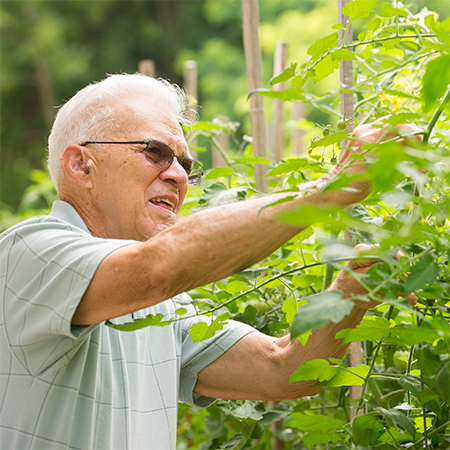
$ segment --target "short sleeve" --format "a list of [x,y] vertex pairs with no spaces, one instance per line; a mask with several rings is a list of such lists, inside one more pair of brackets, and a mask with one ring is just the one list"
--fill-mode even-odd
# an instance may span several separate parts
[[0,252],[4,275],[4,319],[7,336],[10,345],[20,361],[30,373],[40,373],[64,355],[97,326],[83,327],[71,327],[71,319],[83,295],[102,260],[111,252],[136,241],[113,240],[96,238],[83,230],[66,222],[50,217],[45,217],[16,227],[0,240]]
[[189,328],[195,323],[199,321],[204,321],[209,322],[209,318],[201,316],[181,321],[182,327],[182,345],[180,386],[179,400],[192,406],[203,407],[207,407],[217,399],[201,396],[193,392],[197,379],[198,373],[218,358],[243,337],[249,333],[256,331],[253,327],[237,321],[229,320],[222,330],[218,331],[212,338],[202,341],[194,342],[189,334]]

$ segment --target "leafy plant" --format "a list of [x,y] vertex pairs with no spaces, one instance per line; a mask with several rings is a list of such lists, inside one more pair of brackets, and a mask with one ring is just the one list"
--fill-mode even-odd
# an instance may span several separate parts
[[[293,190],[301,182],[321,175],[335,163],[341,141],[350,137],[343,129],[350,120],[358,126],[381,118],[391,126],[414,121],[420,129],[424,144],[410,139],[406,148],[394,140],[378,145],[366,145],[378,154],[366,175],[371,181],[373,192],[365,201],[344,213],[333,208],[305,206],[280,216],[280,220],[307,228],[259,265],[192,292],[198,312],[212,317],[212,328],[228,317],[251,324],[263,332],[277,336],[290,332],[293,338],[306,342],[311,331],[331,321],[340,321],[349,311],[351,303],[341,301],[339,293],[324,292],[334,274],[350,256],[351,247],[357,242],[378,243],[383,264],[376,265],[360,282],[368,288],[367,301],[383,293],[384,303],[371,311],[356,329],[342,330],[337,337],[347,342],[363,342],[364,364],[352,368],[346,361],[312,360],[297,369],[290,380],[314,380],[325,389],[322,396],[272,404],[259,402],[219,401],[206,411],[190,410],[187,417],[201,417],[210,438],[190,440],[190,448],[209,449],[272,449],[271,439],[276,436],[286,448],[392,449],[415,448],[450,448],[450,323],[448,257],[450,200],[449,195],[449,144],[450,18],[440,21],[434,13],[425,10],[414,17],[403,4],[368,0],[352,0],[343,9],[351,25],[364,20],[364,30],[352,44],[339,45],[336,30],[308,48],[309,61],[301,66],[292,64],[270,83],[289,82],[284,91],[261,89],[251,94],[309,103],[330,115],[330,122],[310,144],[308,156],[288,157],[278,165],[266,161],[271,190]],[[211,171],[207,178],[216,182],[199,193],[200,204],[208,205],[225,198],[239,200],[256,192],[251,181],[253,161],[250,144],[236,149],[236,157],[228,157],[228,167]],[[320,97],[309,93],[304,85],[311,79],[318,83],[338,69],[340,61],[349,59],[354,63],[355,118],[344,117],[337,108],[341,90],[337,88]],[[351,405],[347,394],[351,385],[362,385],[362,395]],[[330,184],[326,189],[346,189],[351,180],[341,179]],[[419,298],[417,306],[412,308],[404,297],[413,291]],[[398,262],[393,256],[399,248],[407,255]],[[350,406],[360,413],[354,419],[350,418]],[[273,423],[283,421],[282,427],[274,428]],[[209,129],[212,138],[219,132]]]

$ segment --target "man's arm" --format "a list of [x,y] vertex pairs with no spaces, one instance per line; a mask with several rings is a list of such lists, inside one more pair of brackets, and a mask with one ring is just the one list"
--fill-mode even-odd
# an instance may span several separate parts
[[[355,191],[316,192],[340,169],[336,168],[326,176],[303,187],[295,200],[264,209],[267,205],[289,194],[276,194],[208,209],[195,214],[174,225],[142,244],[127,246],[113,252],[102,261],[75,313],[72,323],[79,325],[97,323],[156,304],[187,290],[224,278],[250,266],[268,256],[299,232],[302,228],[296,228],[277,222],[274,218],[278,212],[305,202],[314,204],[327,203],[344,206],[362,200],[369,193],[369,181],[359,181]],[[349,147],[358,147],[367,142],[375,142],[383,136],[383,130],[366,125],[356,130],[356,138],[350,142]],[[350,161],[352,150],[343,152],[341,166]],[[363,171],[362,165],[348,166],[347,171]]]
[[[201,395],[214,398],[257,400],[282,400],[314,395],[320,392],[322,388],[314,387],[315,381],[300,381],[289,384],[289,379],[296,369],[307,361],[314,359],[344,358],[349,345],[343,345],[343,341],[335,338],[336,333],[341,330],[357,326],[368,309],[377,305],[378,301],[374,300],[369,303],[356,301],[352,312],[337,324],[331,323],[313,332],[305,346],[300,343],[298,339],[291,340],[289,336],[276,338],[257,332],[246,335],[220,357],[200,372],[194,392]],[[344,298],[366,293],[363,287],[347,271],[341,271],[329,290],[343,290]],[[358,274],[365,274],[377,260],[351,260],[345,264]],[[369,252],[372,247],[365,245],[360,245],[356,247],[356,253]],[[418,299],[411,293],[407,298],[412,305]]]

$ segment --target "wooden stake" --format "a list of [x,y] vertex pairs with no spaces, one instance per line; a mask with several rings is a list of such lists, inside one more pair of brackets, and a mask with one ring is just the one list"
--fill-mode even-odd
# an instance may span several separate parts
[[[301,129],[296,126],[294,126],[292,130],[292,139],[293,143],[292,144],[294,151],[294,155],[301,155],[305,152],[303,141],[303,139],[305,132]],[[294,122],[297,123],[301,120],[305,118],[304,108],[304,104],[300,102],[292,102],[292,117]]]
[[[197,114],[198,88],[197,61],[189,60],[184,62],[184,72],[183,81],[187,96],[191,109],[189,112],[188,118],[192,121],[195,121]],[[196,147],[197,143],[196,139],[192,140],[191,141],[187,135],[187,139],[191,147]],[[194,159],[197,159],[197,152],[193,150],[189,150],[191,154]]]
[[[273,99],[273,118],[271,130],[270,148],[273,161],[280,162],[283,156],[284,138],[284,101],[280,99]],[[277,43],[274,56],[274,63],[273,76],[276,76],[282,73],[286,66],[287,56],[287,42],[279,40]],[[274,90],[279,91],[285,88],[285,82],[274,85]]]
[[[341,113],[348,119],[352,119],[347,126],[346,131],[351,132],[354,127],[354,99],[352,93],[341,93],[340,99]],[[353,87],[353,65],[351,60],[340,61],[340,80],[342,88],[349,88]],[[362,363],[362,351],[360,342],[354,342],[350,344],[349,353],[349,362],[352,367]],[[353,406],[353,401],[362,395],[362,386],[350,386],[350,411],[352,421],[356,414],[356,410]],[[348,21],[348,16],[343,15],[341,10],[349,0],[338,0],[338,19],[346,28]],[[352,27],[350,23],[345,44],[352,43]],[[344,38],[344,29],[339,30],[339,45],[342,45]],[[346,240],[348,241],[350,237],[348,232],[346,232]],[[363,409],[359,410],[358,415],[363,415]],[[348,210],[350,213],[354,205],[350,205]]]
[[[259,40],[259,13],[258,0],[242,0],[243,20],[243,41],[246,60],[247,76],[250,91],[263,87],[262,66],[262,61],[261,50]],[[253,95],[250,98],[250,115],[253,144],[253,150],[254,156],[266,157],[266,131],[265,126],[263,96]],[[254,167],[256,188],[260,191],[264,192],[268,192],[268,183],[264,175],[267,171],[266,166],[255,163]]]
[[150,59],[143,59],[145,60],[140,60],[138,64],[138,69],[139,73],[149,76],[154,76],[155,72],[155,65],[154,60]]

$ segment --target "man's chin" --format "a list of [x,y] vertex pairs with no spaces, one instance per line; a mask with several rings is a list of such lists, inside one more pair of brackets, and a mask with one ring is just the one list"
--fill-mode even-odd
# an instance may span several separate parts
[[179,220],[176,218],[172,219],[174,220],[169,220],[163,223],[159,223],[156,225],[154,225],[152,230],[146,230],[146,233],[141,234],[142,238],[142,242],[152,238],[174,225]]

